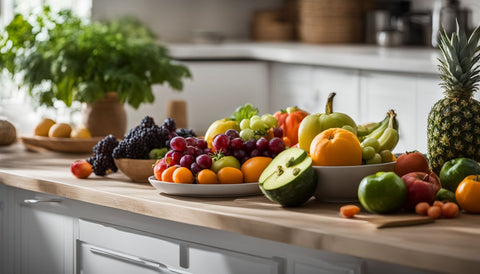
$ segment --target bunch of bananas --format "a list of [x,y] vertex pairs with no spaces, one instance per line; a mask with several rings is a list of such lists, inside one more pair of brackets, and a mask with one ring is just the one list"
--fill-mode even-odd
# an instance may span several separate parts
[[358,137],[361,142],[362,150],[362,158],[365,164],[375,164],[379,163],[390,162],[394,160],[394,157],[392,151],[397,144],[399,139],[398,128],[398,122],[394,110],[389,110],[383,120],[378,122],[361,125],[358,126]]

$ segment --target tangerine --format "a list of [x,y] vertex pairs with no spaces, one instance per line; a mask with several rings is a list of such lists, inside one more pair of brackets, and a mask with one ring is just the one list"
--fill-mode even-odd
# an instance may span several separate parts
[[268,165],[272,160],[272,158],[260,156],[256,157],[253,157],[244,162],[241,167],[241,171],[243,172],[244,178],[244,183],[258,182],[261,175],[263,171]]
[[218,184],[218,179],[217,175],[213,170],[209,169],[202,169],[197,175],[197,183],[200,184]]
[[243,183],[244,178],[243,174],[241,170],[233,167],[222,167],[217,173],[217,175],[219,183],[224,184],[238,184]]
[[176,166],[173,166],[169,167],[162,172],[161,177],[162,181],[167,182],[174,182],[173,179],[173,175],[174,171],[178,168]]

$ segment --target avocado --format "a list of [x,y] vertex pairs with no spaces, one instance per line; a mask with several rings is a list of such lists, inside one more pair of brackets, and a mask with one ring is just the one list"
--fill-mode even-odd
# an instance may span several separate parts
[[285,207],[299,206],[303,204],[311,198],[315,191],[317,183],[317,177],[312,166],[312,160],[303,149],[297,148],[290,148],[280,153],[265,169],[262,173],[259,179],[259,185],[261,190],[267,198]]

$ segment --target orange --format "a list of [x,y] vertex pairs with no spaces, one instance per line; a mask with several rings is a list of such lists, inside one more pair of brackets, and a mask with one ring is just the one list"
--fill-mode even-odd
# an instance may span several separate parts
[[268,165],[272,160],[272,158],[260,156],[258,157],[253,157],[244,162],[241,167],[241,171],[243,172],[244,178],[244,182],[247,183],[254,182],[258,182],[259,178],[263,171]]
[[362,161],[362,151],[360,143],[356,135],[349,131],[341,128],[330,128],[315,136],[310,146],[310,153],[313,161],[313,165],[318,166],[342,166],[361,165]]
[[178,168],[176,166],[172,166],[170,167],[169,167],[162,172],[161,177],[162,181],[167,182],[173,182],[173,175],[174,171]]
[[193,174],[188,168],[184,167],[180,167],[176,169],[175,169],[172,176],[173,178],[173,182],[176,183],[189,184],[193,183],[193,178],[194,180]]
[[217,175],[213,170],[209,169],[202,169],[197,175],[197,183],[200,184],[218,184],[218,180]]
[[217,173],[217,175],[219,183],[224,184],[238,184],[243,183],[244,177],[243,179],[243,174],[241,170],[233,167],[225,167],[220,169]]

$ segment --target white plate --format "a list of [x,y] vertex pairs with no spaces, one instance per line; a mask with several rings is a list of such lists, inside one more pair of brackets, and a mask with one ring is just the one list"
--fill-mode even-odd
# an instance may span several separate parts
[[262,193],[258,185],[258,182],[254,183],[232,184],[182,184],[160,181],[151,176],[148,179],[151,184],[162,193],[181,196],[200,197],[235,197],[244,196],[261,195]]

